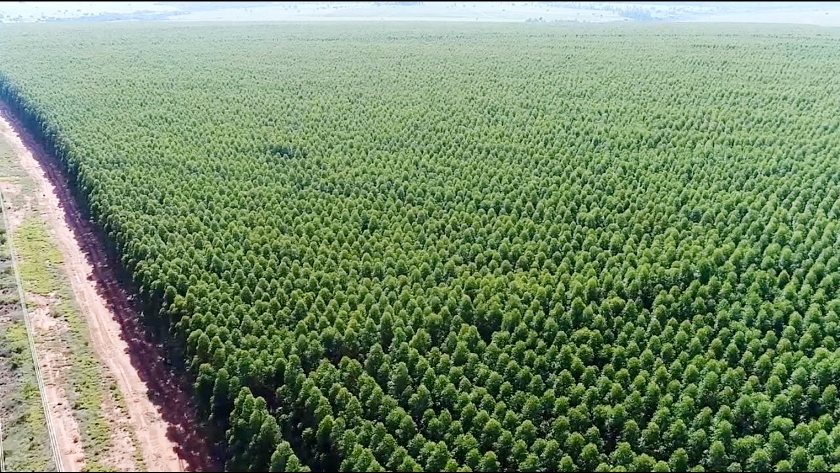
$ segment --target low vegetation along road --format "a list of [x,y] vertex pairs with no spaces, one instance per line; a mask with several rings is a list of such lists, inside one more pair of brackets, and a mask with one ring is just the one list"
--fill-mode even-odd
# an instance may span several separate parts
[[[189,414],[193,411],[181,387],[163,366],[153,344],[147,340],[124,290],[119,286],[90,224],[80,216],[64,179],[47,161],[38,145],[19,132],[7,110],[3,110],[0,133],[14,151],[20,165],[35,185],[33,208],[39,209],[60,252],[76,304],[89,330],[89,340],[95,352],[113,377],[125,403],[129,429],[110,428],[111,457],[108,464],[133,470],[143,464],[151,471],[180,471],[208,468],[202,462],[209,458],[206,451],[189,446],[194,432]],[[37,348],[48,385],[45,393],[54,425],[62,464],[67,471],[79,471],[85,466],[85,454],[79,442],[82,435],[61,382],[60,362],[45,343]],[[29,303],[34,325],[51,326],[57,322],[48,316],[51,300],[41,297],[29,296]],[[131,462],[134,438],[143,462]],[[18,211],[10,217],[12,230],[23,217]]]

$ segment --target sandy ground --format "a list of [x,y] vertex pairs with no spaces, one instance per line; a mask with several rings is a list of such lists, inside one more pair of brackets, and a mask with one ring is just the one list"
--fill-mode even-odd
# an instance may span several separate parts
[[[6,202],[6,209],[9,228],[7,230],[11,235],[22,222],[27,209],[31,207],[31,200],[27,195],[26,200],[26,204],[21,208],[13,208],[10,202]],[[19,185],[6,182],[0,182],[0,191],[2,191],[3,195],[8,197],[16,195],[20,192],[20,186]]]
[[31,309],[29,313],[32,322],[40,366],[46,390],[45,394],[56,437],[61,463],[65,471],[77,472],[82,470],[85,465],[83,448],[81,442],[81,432],[65,390],[66,359],[59,341],[69,328],[65,321],[59,321],[51,316],[51,308],[54,301],[36,294],[26,293],[27,304]]
[[[136,435],[148,471],[180,471],[214,469],[205,446],[192,423],[192,407],[183,385],[165,370],[151,343],[146,340],[145,333],[124,291],[117,285],[115,273],[110,268],[90,223],[82,219],[63,176],[47,163],[39,146],[26,136],[18,133],[6,108],[0,111],[0,134],[12,147],[26,172],[39,188],[37,199],[44,211],[44,216],[64,258],[67,272],[78,306],[89,327],[92,346],[113,375],[128,407],[127,419]],[[78,440],[71,428],[58,430],[65,416],[54,419],[66,467],[80,468],[73,461]],[[51,412],[66,401],[57,391],[48,394]],[[116,451],[128,451],[120,446],[127,440],[123,434],[113,439]],[[129,463],[116,459],[119,465]]]

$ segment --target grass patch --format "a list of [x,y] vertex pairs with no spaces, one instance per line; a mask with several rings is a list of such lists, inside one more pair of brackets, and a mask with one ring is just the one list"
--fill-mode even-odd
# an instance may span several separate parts
[[29,348],[28,339],[25,326],[22,322],[14,322],[6,330],[5,335],[5,339],[8,349],[9,357],[12,365],[12,369],[18,369],[32,363],[32,358]]
[[[4,315],[0,319],[0,416],[3,422],[3,441],[5,466],[11,471],[54,471],[43,405],[36,379],[32,355],[20,305],[19,294],[8,256],[8,247],[3,245],[0,250],[0,313]],[[3,242],[6,232],[2,232]]]
[[19,254],[19,270],[25,291],[45,296],[56,293],[65,301],[72,296],[70,289],[66,284],[62,284],[61,264],[63,263],[63,258],[57,247],[51,242],[44,223],[39,218],[30,216],[21,223],[14,235],[15,245]]
[[33,194],[37,189],[35,182],[28,178],[26,171],[18,164],[17,159],[14,152],[5,141],[0,140],[0,180],[20,187],[21,191],[14,195],[4,195],[5,198],[10,199],[13,206],[17,208],[25,201],[25,196]]
[[[43,406],[32,366],[32,358],[25,326],[22,322],[18,321],[11,324],[5,331],[4,338],[9,350],[12,371],[20,373],[20,390],[21,395],[19,403],[25,410],[17,425],[11,425],[12,429],[23,428],[29,435],[23,436],[28,438],[33,444],[37,433],[41,433],[44,438],[42,442],[42,449],[46,451],[47,456],[36,462],[36,458],[31,458],[27,463],[37,471],[46,467],[46,462],[50,455],[46,431],[46,423]],[[38,467],[37,463],[44,463]]]
[[45,224],[39,217],[29,216],[20,225],[14,235],[14,243],[20,257],[18,262],[25,291],[58,300],[52,306],[53,316],[68,323],[69,329],[66,341],[70,349],[70,369],[67,378],[69,400],[80,427],[87,471],[110,471],[108,467],[102,464],[102,458],[112,446],[108,422],[103,415],[101,406],[104,395],[112,395],[107,389],[110,379],[91,349],[87,328],[76,307],[71,289],[62,268],[63,260],[61,253],[50,238]]
[[2,403],[3,419],[3,443],[6,467],[10,471],[55,471],[52,461],[43,406],[35,377],[25,326],[19,319],[0,330],[0,339],[3,343],[8,359],[0,363],[0,370],[3,374],[2,391],[4,395]]
[[[20,295],[11,262],[7,229],[0,223],[0,417],[3,423],[3,451],[5,467],[10,471],[55,471],[41,394],[38,388],[33,361],[21,306]],[[12,183],[23,189],[21,169],[8,169],[13,152],[4,142],[0,141],[0,175],[3,181]],[[13,200],[12,204],[21,204],[24,198],[18,194]]]

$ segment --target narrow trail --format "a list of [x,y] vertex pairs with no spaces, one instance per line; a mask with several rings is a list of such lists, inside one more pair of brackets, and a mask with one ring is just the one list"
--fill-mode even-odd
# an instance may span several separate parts
[[22,166],[40,190],[38,197],[46,212],[45,216],[65,261],[65,265],[78,306],[88,325],[94,349],[113,375],[128,407],[130,422],[136,434],[143,459],[149,471],[211,471],[219,468],[211,458],[192,417],[195,412],[185,384],[165,367],[158,347],[151,342],[127,294],[117,282],[116,272],[111,268],[92,224],[82,218],[65,177],[47,157],[41,146],[23,132],[4,105],[0,110],[0,133],[13,148]]

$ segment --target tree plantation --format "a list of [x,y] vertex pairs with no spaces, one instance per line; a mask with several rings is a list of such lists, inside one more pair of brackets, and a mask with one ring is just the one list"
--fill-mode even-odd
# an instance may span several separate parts
[[639,25],[328,23],[211,24],[4,25],[0,31],[0,95],[25,126],[53,152],[134,282],[148,323],[183,359],[207,430],[230,471],[711,471],[840,469],[840,182],[840,31],[816,27],[676,24]]

